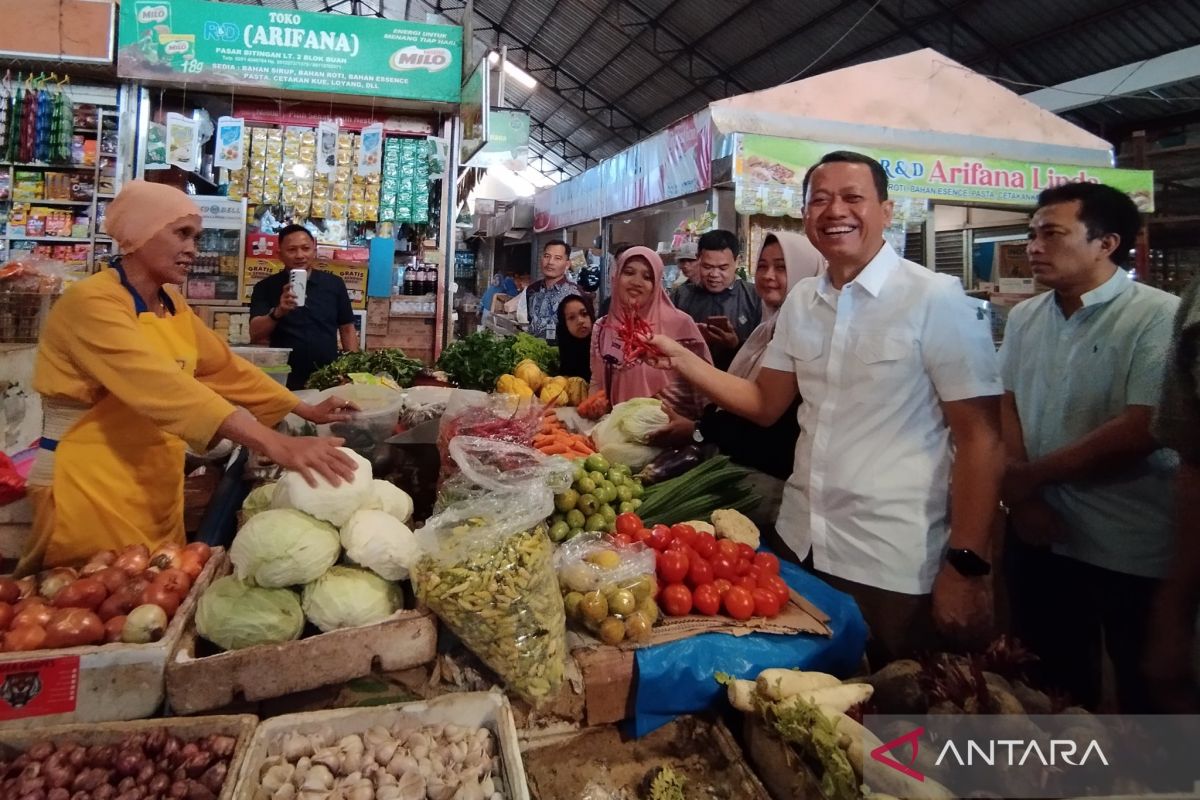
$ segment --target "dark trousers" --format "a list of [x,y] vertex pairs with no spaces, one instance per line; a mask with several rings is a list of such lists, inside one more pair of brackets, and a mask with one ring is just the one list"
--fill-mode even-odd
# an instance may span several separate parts
[[1034,669],[1039,687],[1068,693],[1073,703],[1095,710],[1101,697],[1102,644],[1114,666],[1119,711],[1128,714],[1152,712],[1141,670],[1152,603],[1160,581],[1101,568],[1024,543],[1011,533],[1006,538],[1005,561],[1013,634],[1041,659]]

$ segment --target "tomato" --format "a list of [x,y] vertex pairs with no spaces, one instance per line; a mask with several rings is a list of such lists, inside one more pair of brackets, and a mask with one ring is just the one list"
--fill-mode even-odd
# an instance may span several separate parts
[[662,590],[660,604],[667,615],[672,616],[684,616],[691,612],[693,601],[692,595],[689,589],[681,584],[675,583],[667,586]]
[[15,612],[13,606],[9,602],[0,601],[0,631],[4,631],[9,629],[15,616]]
[[665,551],[672,540],[672,536],[668,527],[664,525],[655,525],[651,530],[651,535],[648,544],[654,549],[660,551]]
[[713,535],[706,532],[700,532],[696,534],[691,546],[705,559],[711,559],[718,551],[717,541]]
[[612,536],[613,544],[619,549],[623,549],[628,547],[633,543],[634,539],[628,534],[618,532]]
[[713,582],[713,584],[717,589],[722,598],[726,592],[732,587],[732,583],[728,580],[723,578],[716,578]]
[[756,580],[749,575],[745,575],[738,578],[734,583],[735,586],[739,586],[746,589],[751,592],[757,588],[759,588]]
[[139,598],[140,604],[147,604],[159,606],[166,614],[168,618],[173,616],[182,600],[182,596],[159,584],[152,584],[146,587]]
[[732,560],[736,560],[738,557],[737,543],[727,539],[721,539],[717,541],[718,551],[722,554],[727,556]]
[[715,578],[725,579],[731,582],[737,577],[736,564],[731,558],[723,554],[719,554],[711,560],[712,567]]
[[695,529],[691,525],[680,523],[671,527],[671,531],[674,538],[683,540],[686,544],[690,545],[696,537],[697,533]]
[[696,612],[703,615],[712,616],[719,613],[721,601],[721,593],[713,583],[706,583],[697,586],[693,593],[693,601]]
[[635,514],[631,512],[627,512],[618,515],[615,520],[615,528],[617,533],[632,536],[638,532],[643,526],[641,519]]
[[657,574],[667,584],[679,583],[683,581],[689,570],[689,565],[687,557],[684,553],[677,551],[668,551],[659,554],[657,558]]
[[738,620],[746,620],[753,616],[755,606],[754,599],[750,591],[740,586],[732,586],[724,595],[722,599],[725,610],[728,615]]
[[768,552],[756,552],[753,558],[754,564],[760,568],[763,572],[778,575],[780,574],[780,562],[777,556]]
[[77,608],[91,610],[95,609],[108,597],[108,591],[103,583],[94,577],[85,577],[77,580],[65,587],[56,594],[51,604],[59,608]]
[[651,530],[643,527],[635,533],[635,540],[648,546],[652,536]]
[[753,578],[757,584],[758,581],[763,573],[761,568],[751,562],[747,571],[746,575]]
[[697,555],[695,558],[688,559],[690,561],[687,581],[692,587],[696,587],[711,583],[715,577],[712,565],[706,560]]
[[154,580],[154,584],[162,586],[181,597],[186,596],[191,587],[192,582],[189,576],[179,568],[169,568],[162,571]]
[[735,569],[737,576],[742,577],[747,576],[751,568],[751,562],[748,560],[740,560],[736,560]]
[[785,581],[777,575],[765,575],[760,578],[759,584],[760,588],[764,588],[773,592],[781,600],[781,607],[786,606],[790,599],[790,591]]
[[46,638],[46,631],[43,626],[35,624],[14,625],[4,636],[4,648],[8,651],[30,651],[42,648]]
[[99,643],[104,639],[105,631],[104,624],[96,614],[85,609],[73,608],[64,611],[46,627],[45,648],[72,647]]
[[743,543],[737,543],[738,558],[749,561],[753,561],[755,554],[755,550],[750,545]]
[[673,537],[667,547],[667,551],[678,551],[687,554],[691,549],[685,541],[681,539],[675,539]]
[[760,616],[771,618],[777,616],[780,612],[782,605],[779,598],[775,593],[768,589],[761,588],[757,588],[752,591],[755,608],[755,613]]

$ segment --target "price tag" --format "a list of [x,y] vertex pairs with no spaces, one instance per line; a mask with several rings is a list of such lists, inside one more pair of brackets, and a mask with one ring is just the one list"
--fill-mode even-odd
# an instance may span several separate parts
[[0,663],[0,721],[73,712],[76,708],[80,660],[78,655],[38,660]]

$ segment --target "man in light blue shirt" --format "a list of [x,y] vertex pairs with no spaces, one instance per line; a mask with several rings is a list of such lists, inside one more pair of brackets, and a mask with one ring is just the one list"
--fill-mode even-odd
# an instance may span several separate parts
[[1034,277],[1054,290],[1019,304],[1009,314],[1001,356],[1005,391],[1002,414],[1007,459],[1004,498],[1010,511],[1009,576],[1014,630],[1041,658],[1042,679],[1051,687],[1067,691],[1077,703],[1094,708],[1099,699],[1102,640],[1115,666],[1118,699],[1124,714],[1148,711],[1140,667],[1152,598],[1169,565],[1172,530],[1171,486],[1178,456],[1156,443],[1149,426],[1158,400],[1178,297],[1135,282],[1123,268],[1141,223],[1135,204],[1119,190],[1099,184],[1068,184],[1043,192],[1030,226],[1028,253]]

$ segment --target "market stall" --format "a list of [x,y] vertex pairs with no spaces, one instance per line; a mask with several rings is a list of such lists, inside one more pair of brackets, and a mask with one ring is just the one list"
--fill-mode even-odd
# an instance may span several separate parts
[[451,159],[449,144],[460,94],[461,30],[454,27],[315,13],[278,14],[258,7],[221,8],[221,37],[205,33],[210,3],[166,2],[153,6],[127,5],[123,12],[117,72],[138,83],[138,176],[187,188],[200,197],[206,223],[200,257],[184,288],[186,298],[233,344],[249,344],[248,304],[255,283],[281,269],[276,233],[288,224],[303,224],[315,237],[322,268],[343,278],[355,309],[361,346],[400,348],[430,363],[441,345],[447,290],[454,276],[446,271]]

